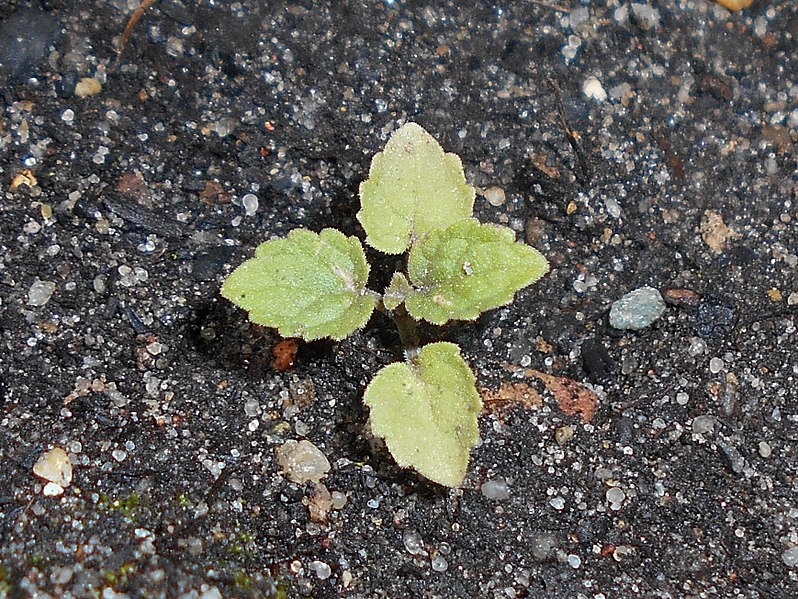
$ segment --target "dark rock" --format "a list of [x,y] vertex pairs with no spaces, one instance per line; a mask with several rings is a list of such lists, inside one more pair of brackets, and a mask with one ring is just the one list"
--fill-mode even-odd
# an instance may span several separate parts
[[693,319],[693,324],[696,331],[699,336],[705,338],[721,338],[727,335],[733,328],[736,321],[736,314],[734,308],[725,304],[718,299],[709,297],[702,300]]

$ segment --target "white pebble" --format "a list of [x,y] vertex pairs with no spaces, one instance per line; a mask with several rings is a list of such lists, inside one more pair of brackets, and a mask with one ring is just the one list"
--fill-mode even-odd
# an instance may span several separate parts
[[792,568],[798,566],[798,546],[796,546],[785,550],[782,554],[782,560],[787,566]]
[[33,468],[34,474],[62,488],[62,490],[71,484],[73,472],[71,462],[66,451],[59,447],[56,447],[40,456]]
[[445,572],[448,568],[448,563],[444,557],[440,555],[436,555],[431,561],[431,566],[434,571],[439,572]]
[[758,451],[761,457],[766,458],[770,457],[772,453],[772,449],[770,445],[765,441],[761,441],[758,445]]
[[576,555],[572,554],[568,555],[567,559],[568,563],[572,568],[577,569],[581,566],[582,561],[580,557]]
[[332,572],[331,568],[327,563],[320,561],[316,560],[309,564],[309,569],[313,571],[319,579],[324,580],[330,577]]
[[247,216],[253,216],[257,211],[259,204],[258,198],[253,194],[250,193],[243,196],[241,200],[244,210]]
[[306,440],[299,441],[289,440],[276,450],[278,463],[289,480],[301,484],[311,481],[318,482],[328,473],[331,467],[325,455],[314,445]]
[[609,196],[604,199],[605,207],[609,215],[616,219],[621,217],[622,212],[621,207],[615,198]]
[[711,373],[716,374],[720,372],[724,368],[725,364],[722,358],[714,357],[709,361],[709,369]]
[[56,289],[56,283],[49,281],[44,281],[36,279],[28,290],[28,305],[32,306],[41,307],[48,303]]
[[510,496],[509,486],[503,478],[497,478],[492,480],[487,481],[480,486],[480,490],[485,497],[492,500],[507,500]]
[[426,555],[423,540],[419,532],[413,529],[405,529],[402,540],[406,550],[412,555]]
[[584,94],[588,97],[602,102],[606,101],[607,97],[607,94],[599,80],[595,77],[588,77],[583,83],[582,89]]
[[717,421],[716,417],[711,415],[702,415],[694,417],[692,424],[691,429],[694,434],[700,434],[702,435],[714,431]]
[[623,503],[626,498],[624,491],[618,487],[611,487],[606,493],[606,498],[609,503],[612,510],[619,510]]

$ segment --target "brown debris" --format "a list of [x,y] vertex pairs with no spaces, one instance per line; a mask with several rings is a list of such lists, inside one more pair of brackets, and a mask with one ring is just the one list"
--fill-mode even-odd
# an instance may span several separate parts
[[333,504],[331,493],[323,483],[318,482],[313,484],[313,489],[309,497],[304,498],[302,502],[307,505],[311,521],[318,523],[326,523],[329,513],[332,508]]
[[741,235],[727,226],[724,222],[721,214],[711,210],[706,210],[700,226],[701,235],[704,241],[713,253],[719,254],[724,251],[729,241],[741,237]]
[[199,194],[200,199],[205,203],[211,205],[218,205],[229,204],[232,200],[232,193],[225,191],[222,185],[217,181],[210,180],[207,181],[204,189]]
[[516,382],[512,383],[504,383],[496,390],[492,390],[485,388],[481,388],[480,391],[486,411],[490,413],[502,413],[516,406],[529,410],[538,409],[543,406],[543,401],[539,393],[535,388],[524,382]]
[[526,369],[522,372],[527,376],[539,379],[554,396],[557,401],[562,412],[569,416],[580,416],[584,423],[590,423],[598,409],[599,405],[598,396],[592,391],[578,382],[566,377],[557,377],[532,369]]
[[668,288],[662,294],[665,301],[670,304],[682,307],[692,308],[697,307],[701,299],[701,295],[697,292],[693,290],[685,288]]

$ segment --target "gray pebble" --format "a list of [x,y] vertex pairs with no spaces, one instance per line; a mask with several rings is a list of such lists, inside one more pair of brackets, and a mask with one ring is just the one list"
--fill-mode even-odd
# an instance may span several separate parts
[[637,330],[645,328],[661,317],[665,310],[665,303],[659,291],[651,287],[643,287],[628,293],[611,305],[609,321],[613,328],[627,330]]

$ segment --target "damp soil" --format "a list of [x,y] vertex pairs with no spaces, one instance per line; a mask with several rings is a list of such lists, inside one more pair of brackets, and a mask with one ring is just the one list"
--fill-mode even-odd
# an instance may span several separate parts
[[[424,597],[459,598],[798,597],[798,346],[798,207],[795,145],[798,140],[798,4],[760,1],[736,14],[709,0],[664,3],[428,2],[161,1],[144,13],[120,58],[115,46],[137,1],[9,1],[0,7],[0,459],[0,597]],[[373,374],[400,354],[392,322],[376,314],[367,328],[340,342],[300,343],[293,368],[274,369],[275,331],[255,327],[218,293],[223,279],[263,241],[299,227],[318,230],[329,225],[364,239],[356,218],[358,185],[390,133],[406,120],[420,123],[463,161],[482,221],[504,224],[548,257],[553,270],[511,305],[425,334],[459,343],[482,388],[509,399],[487,409],[463,488],[446,489],[398,466],[370,436],[361,394]],[[664,315],[642,330],[616,330],[607,323],[611,303],[640,287],[654,287],[669,301]],[[321,484],[295,484],[282,473],[274,451],[290,439],[313,442],[332,464]],[[73,479],[59,495],[33,472],[34,463],[54,447],[65,450],[73,466]],[[534,370],[598,398],[597,413],[567,412]],[[394,261],[372,253],[375,287],[386,283]]]

